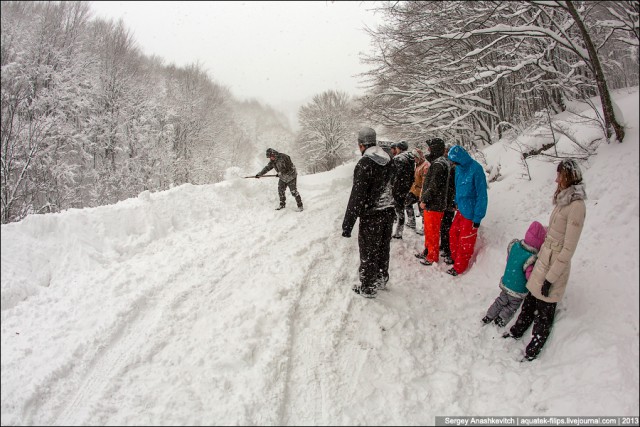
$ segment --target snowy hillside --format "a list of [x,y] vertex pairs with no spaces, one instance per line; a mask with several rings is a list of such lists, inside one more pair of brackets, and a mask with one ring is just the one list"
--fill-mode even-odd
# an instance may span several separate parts
[[[518,157],[522,145],[539,146],[545,139],[533,131],[512,143],[498,143],[484,150],[486,163],[501,175],[489,185],[489,210],[480,230],[475,259],[468,272],[455,278],[445,274],[446,265],[421,266],[412,254],[422,248],[423,237],[410,233],[392,242],[389,290],[368,301],[350,291],[357,280],[358,252],[356,228],[351,239],[341,237],[341,225],[350,190],[355,161],[330,172],[299,177],[298,186],[306,208],[299,214],[289,193],[287,210],[277,211],[277,180],[232,178],[215,185],[187,185],[102,207],[35,216],[1,227],[1,346],[1,425],[258,425],[430,425],[439,415],[638,415],[639,383],[639,241],[638,88],[615,95],[628,129],[624,143],[588,145],[599,134],[593,123],[575,122],[568,112],[557,117],[581,145],[596,151],[583,165],[588,198],[586,223],[574,259],[567,292],[559,307],[554,328],[540,358],[530,363],[519,363],[531,332],[520,341],[502,340],[502,329],[479,322],[498,292],[509,240],[522,237],[531,220],[548,224],[557,165],[538,157],[527,160],[531,181]],[[580,154],[580,149],[566,137],[558,144],[559,153]]]

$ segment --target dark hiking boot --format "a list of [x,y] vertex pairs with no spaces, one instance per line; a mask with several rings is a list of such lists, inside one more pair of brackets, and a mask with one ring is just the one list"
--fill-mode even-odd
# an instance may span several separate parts
[[377,292],[375,288],[376,287],[367,287],[361,289],[361,295],[366,298],[374,298],[377,296]]
[[451,275],[452,276],[458,276],[458,275],[457,271],[453,268],[452,268],[448,270],[447,269],[446,273]]
[[454,264],[454,260],[449,256],[445,256],[444,259],[444,263],[449,265],[453,265]]
[[494,321],[495,324],[500,327],[505,327],[505,323],[503,319],[499,316],[495,318]]
[[360,295],[366,298],[375,298],[377,294],[375,287],[363,287],[357,286],[352,289],[355,293]]
[[424,258],[420,260],[421,265],[430,266],[434,263],[430,261],[429,261],[425,258]]
[[285,208],[285,205],[282,205],[282,204],[278,207],[274,209],[277,210],[281,210]]
[[302,212],[303,211],[303,207],[304,206],[300,205],[297,207],[297,211],[299,212]]
[[375,288],[378,290],[387,290],[387,284],[389,280],[389,279],[388,275],[386,278],[381,276],[377,278],[375,284]]
[[428,252],[429,251],[425,248],[422,252],[417,252],[419,253],[414,254],[415,257],[421,259],[426,259]]
[[404,225],[397,225],[396,231],[392,236],[393,238],[398,239],[402,239],[402,237]]
[[515,336],[509,331],[507,331],[503,333],[502,338],[508,339],[506,338],[511,338],[515,340],[518,340],[522,337],[520,336]]
[[487,316],[486,316],[482,318],[482,322],[485,324],[491,323],[493,319],[492,319]]

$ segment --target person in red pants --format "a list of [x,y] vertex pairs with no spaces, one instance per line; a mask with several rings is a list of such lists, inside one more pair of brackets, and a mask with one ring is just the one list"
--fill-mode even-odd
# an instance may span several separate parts
[[431,265],[439,261],[441,222],[446,208],[453,203],[455,191],[454,174],[454,169],[444,156],[445,152],[445,142],[439,138],[435,138],[426,141],[430,151],[431,163],[423,183],[420,200],[420,206],[423,210],[425,246],[424,257],[419,261],[424,265]]
[[468,153],[462,146],[456,145],[449,150],[448,158],[456,164],[455,173],[455,200],[457,208],[450,231],[450,241],[451,257],[454,262],[453,267],[446,273],[456,276],[466,271],[473,254],[480,224],[486,213],[488,202],[486,177],[482,166],[475,160]]

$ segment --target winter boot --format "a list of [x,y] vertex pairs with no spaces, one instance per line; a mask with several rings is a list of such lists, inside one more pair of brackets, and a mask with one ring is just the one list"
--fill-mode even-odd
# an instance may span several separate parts
[[522,337],[520,336],[515,336],[509,331],[507,331],[503,333],[502,338],[508,339],[506,338],[513,338],[514,340],[518,340]]
[[303,210],[303,205],[301,204],[297,206],[297,210],[298,212],[302,212]]
[[503,319],[499,316],[494,319],[494,323],[499,327],[504,327],[505,325],[505,323]]
[[387,290],[387,284],[389,280],[389,276],[383,277],[384,276],[379,276],[376,280],[375,284],[375,288],[378,290]]
[[453,268],[452,268],[448,270],[447,269],[446,273],[451,275],[452,276],[458,276],[458,275],[457,271]]
[[402,236],[404,224],[398,224],[395,232],[392,236],[393,238],[398,239],[402,239]]
[[444,256],[444,263],[449,265],[453,265],[454,264],[454,260],[449,256]]
[[428,249],[426,248],[421,252],[415,253],[414,256],[419,259],[426,259],[428,253]]
[[491,322],[492,322],[493,319],[492,319],[487,316],[486,316],[482,318],[482,322],[485,324],[487,324]]
[[285,204],[282,204],[282,203],[274,210],[281,210],[285,208]]
[[375,287],[367,287],[357,286],[351,289],[358,294],[366,298],[375,298],[377,294]]

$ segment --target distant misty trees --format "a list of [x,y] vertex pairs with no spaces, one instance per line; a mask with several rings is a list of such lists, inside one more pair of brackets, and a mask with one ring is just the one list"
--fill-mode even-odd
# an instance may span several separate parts
[[252,157],[246,154],[256,149],[256,133],[251,124],[272,121],[260,129],[260,137],[292,144],[294,137],[285,120],[269,119],[277,114],[266,107],[236,102],[225,87],[212,82],[198,64],[186,67],[165,66],[161,58],[143,56],[123,23],[91,19],[89,3],[83,2],[4,2],[0,3],[2,24],[0,58],[2,70],[1,97],[1,175],[0,206],[2,223],[19,220],[31,213],[57,212],[64,209],[103,205],[134,196],[145,190],[162,190],[185,183],[201,184],[219,182],[229,166],[247,166]]
[[354,139],[357,121],[354,106],[349,95],[343,92],[330,90],[314,96],[311,102],[300,108],[298,115],[298,120],[300,127],[296,140],[299,152],[303,158],[307,171],[312,173],[330,170],[352,158],[356,143]]
[[567,101],[599,96],[603,105],[606,137],[613,135],[622,142],[625,130],[615,116],[609,90],[638,84],[639,6],[638,1],[588,1],[584,2],[560,1],[436,1],[406,2],[386,2],[379,8],[385,16],[385,24],[370,32],[377,50],[366,60],[372,67],[366,75],[373,88],[363,100],[363,106],[372,120],[409,139],[423,139],[428,135],[442,135],[449,141],[469,145],[482,145],[497,140],[505,131],[529,120],[538,112],[548,109],[553,113],[563,111]]

